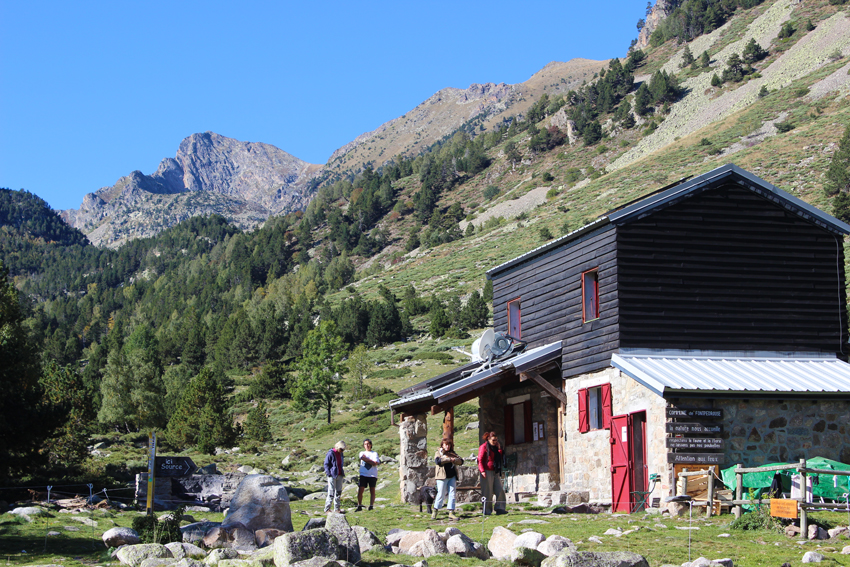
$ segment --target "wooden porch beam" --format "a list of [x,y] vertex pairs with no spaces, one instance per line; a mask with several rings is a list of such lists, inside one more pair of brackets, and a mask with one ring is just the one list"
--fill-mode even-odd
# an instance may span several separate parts
[[520,373],[520,380],[523,381],[530,379],[538,385],[545,391],[554,397],[563,405],[567,405],[567,399],[565,394],[546,380],[536,372],[531,370]]
[[454,423],[454,407],[450,407],[445,410],[445,414],[442,426],[443,432],[442,436],[453,441]]

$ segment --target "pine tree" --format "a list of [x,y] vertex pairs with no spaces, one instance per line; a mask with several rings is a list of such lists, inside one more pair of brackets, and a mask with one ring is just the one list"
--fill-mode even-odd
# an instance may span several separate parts
[[826,173],[826,181],[823,189],[828,196],[834,196],[833,203],[833,214],[838,218],[846,222],[850,221],[850,126],[848,126],[839,142],[838,148],[833,155]]
[[298,362],[299,374],[292,393],[296,406],[302,409],[314,410],[323,406],[327,412],[327,422],[331,423],[333,402],[338,398],[342,388],[340,376],[343,369],[342,360],[348,353],[344,342],[338,334],[336,324],[331,321],[322,321],[317,329],[309,331],[302,345],[302,359]]
[[687,44],[683,50],[682,61],[679,67],[683,68],[692,65],[695,61],[695,59]]
[[229,405],[223,383],[223,377],[209,366],[203,368],[200,373],[190,381],[167,425],[166,436],[169,442],[177,447],[184,448],[194,445],[198,451],[213,455],[217,446],[229,446],[235,441],[235,433],[229,412]]
[[249,411],[244,426],[244,435],[248,438],[260,442],[267,442],[272,440],[271,429],[267,413],[267,409],[264,400],[259,400],[256,406]]

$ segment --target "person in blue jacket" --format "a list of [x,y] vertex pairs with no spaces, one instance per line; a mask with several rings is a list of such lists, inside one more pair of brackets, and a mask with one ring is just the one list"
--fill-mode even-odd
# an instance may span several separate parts
[[339,513],[343,513],[341,506],[341,496],[344,479],[343,465],[344,467],[343,454],[346,448],[345,442],[339,441],[335,445],[327,454],[324,461],[324,470],[328,480],[328,488],[326,500],[324,508],[324,512],[330,512],[333,503],[333,511]]

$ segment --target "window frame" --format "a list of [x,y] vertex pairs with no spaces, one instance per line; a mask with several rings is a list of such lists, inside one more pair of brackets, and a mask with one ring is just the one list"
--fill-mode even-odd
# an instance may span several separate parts
[[[504,410],[505,445],[508,446],[533,442],[533,427],[532,404],[531,399],[514,404],[505,404]],[[514,436],[514,408],[519,405],[523,407],[523,428],[524,440],[520,442],[516,442]]]
[[[508,335],[516,339],[522,339],[522,328],[521,305],[521,297],[518,297],[507,302],[507,329]],[[512,327],[512,318],[511,314],[513,305],[516,305],[516,312],[518,333],[515,337],[511,331]]]
[[[599,283],[599,267],[581,272],[581,294],[582,318],[583,324],[600,318]],[[588,299],[586,287],[587,279],[592,274],[595,276],[593,280],[593,295],[592,299],[595,304],[595,312],[589,316],[588,312]]]
[[[582,388],[578,390],[578,413],[579,431],[583,433],[594,431],[606,430],[611,428],[612,414],[612,391],[610,382],[587,388]],[[591,424],[590,415],[591,417],[590,406],[590,390],[598,390],[599,412],[598,418],[602,423]]]

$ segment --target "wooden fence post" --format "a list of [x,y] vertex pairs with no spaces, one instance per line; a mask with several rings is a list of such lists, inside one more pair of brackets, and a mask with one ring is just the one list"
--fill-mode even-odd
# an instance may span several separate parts
[[[742,466],[739,462],[736,467],[736,472],[735,470],[736,477],[735,500],[740,501],[742,500],[743,484],[743,473],[741,472]],[[740,518],[742,514],[742,504],[736,504],[734,511],[736,519]]]
[[801,535],[800,533],[801,539],[806,540],[808,539],[808,525],[807,510],[805,506],[807,497],[807,473],[805,472],[806,464],[806,459],[801,457],[800,462],[801,484],[801,495],[799,498],[800,519]]

